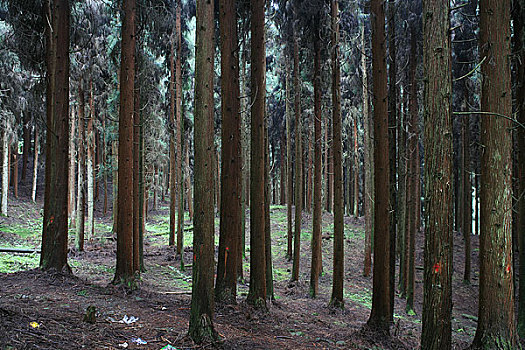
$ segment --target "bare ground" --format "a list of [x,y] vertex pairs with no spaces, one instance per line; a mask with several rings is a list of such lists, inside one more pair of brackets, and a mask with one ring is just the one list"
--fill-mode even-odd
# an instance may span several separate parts
[[[333,310],[328,307],[331,290],[332,215],[325,213],[323,221],[323,274],[320,280],[320,295],[316,300],[308,297],[311,216],[304,214],[300,282],[289,283],[291,263],[286,260],[286,211],[284,207],[272,207],[273,258],[276,300],[270,303],[267,313],[255,310],[245,303],[248,283],[239,283],[237,305],[216,305],[214,324],[222,339],[220,344],[195,345],[186,335],[191,297],[191,265],[180,271],[180,257],[176,257],[173,248],[167,246],[167,222],[169,218],[165,202],[163,207],[149,212],[145,249],[145,263],[147,270],[142,276],[139,289],[131,292],[112,286],[116,246],[111,230],[111,215],[97,212],[95,237],[88,237],[85,252],[70,251],[69,257],[73,275],[40,272],[37,268],[38,256],[11,263],[11,269],[19,272],[0,274],[0,349],[125,349],[160,349],[169,344],[178,349],[210,348],[241,349],[417,349],[421,330],[423,245],[422,233],[417,237],[415,315],[406,315],[405,302],[396,295],[395,306],[395,322],[389,338],[363,329],[369,316],[371,304],[372,277],[362,277],[363,261],[363,219],[345,218],[345,310]],[[466,348],[472,340],[476,326],[478,275],[478,236],[472,236],[473,261],[473,284],[467,285],[462,282],[463,260],[463,238],[456,232],[455,241],[453,340],[455,349]],[[10,199],[10,217],[0,219],[0,246],[39,247],[41,201],[31,203],[26,189],[22,188],[20,199]],[[83,321],[88,305],[96,308],[96,323],[92,324]],[[244,273],[245,280],[249,281],[249,251],[247,251]],[[191,260],[191,247],[187,243],[184,259],[187,265]],[[191,221],[186,218],[185,227],[192,227]],[[122,318],[137,318],[128,324]],[[100,198],[96,209],[103,207]],[[137,338],[146,343],[139,344]]]

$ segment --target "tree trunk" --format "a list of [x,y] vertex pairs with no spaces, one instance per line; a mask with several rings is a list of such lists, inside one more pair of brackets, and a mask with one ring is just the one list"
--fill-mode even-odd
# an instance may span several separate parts
[[398,287],[402,298],[406,297],[406,270],[407,262],[406,258],[407,254],[406,243],[407,227],[406,223],[407,215],[407,163],[406,140],[407,135],[406,128],[407,115],[405,112],[405,99],[406,94],[405,90],[401,90],[401,103],[400,114],[398,120],[398,174],[399,178],[398,181],[399,185],[398,192],[398,215],[398,231],[399,261]]
[[76,118],[74,105],[71,109],[70,118],[70,127],[69,160],[69,194],[68,211],[68,215],[70,219],[70,228],[76,228],[76,195],[75,191],[76,187],[76,178],[75,180],[76,170],[75,168],[76,164],[76,159],[77,155],[75,143],[75,120]]
[[112,166],[113,170],[112,175],[112,184],[113,200],[112,207],[113,225],[112,232],[115,233],[117,232],[118,212],[118,140],[114,140],[112,143]]
[[[470,170],[470,121],[468,117],[462,117],[462,157],[463,161],[462,170],[463,194],[462,192],[463,200],[462,199],[463,207],[463,219],[462,232],[464,237],[465,249],[465,261],[463,279],[464,283],[470,283],[471,257],[471,247],[470,238],[472,231],[472,186],[470,178],[471,171]],[[464,94],[465,107],[468,106],[467,86],[464,86]]]
[[26,112],[23,119],[23,149],[22,162],[21,181],[24,182],[26,178],[28,158],[30,150],[31,138],[31,114]]
[[308,141],[307,160],[306,169],[307,167],[306,182],[306,209],[309,214],[312,210],[312,205],[313,199],[312,201],[313,191],[313,173],[314,165],[313,167],[314,159],[314,145],[313,141],[314,137],[313,116],[311,116],[307,126],[308,132]]
[[197,0],[196,21],[197,29],[196,33],[195,72],[195,107],[194,111],[195,169],[194,177],[195,191],[195,207],[193,245],[192,294],[189,328],[189,335],[197,344],[206,341],[215,341],[217,334],[213,326],[214,300],[214,186],[214,159],[215,149],[213,140],[214,134],[213,84],[214,70],[214,50],[215,46],[214,33],[214,0]]
[[480,277],[478,325],[472,347],[513,347],[517,344],[514,308],[512,243],[511,230],[512,222],[511,167],[511,125],[509,120],[496,115],[512,116],[511,74],[509,65],[511,28],[510,23],[510,1],[480,0],[480,45],[481,57],[487,57],[487,62],[481,67],[483,76],[481,110],[495,115],[481,115],[481,144],[483,148],[481,163],[481,190]]
[[374,114],[374,185],[375,189],[374,204],[374,261],[372,307],[371,314],[367,324],[372,328],[389,333],[391,316],[390,279],[389,266],[390,262],[389,211],[389,160],[388,137],[388,102],[386,60],[385,37],[385,17],[383,0],[371,0],[372,32],[372,66]]
[[271,300],[275,300],[274,292],[273,279],[272,254],[271,245],[272,245],[271,238],[270,204],[271,196],[271,184],[270,161],[270,154],[267,150],[269,149],[268,124],[267,112],[265,118],[265,147],[264,164],[265,168],[264,172],[265,192],[264,196],[265,200],[265,252],[266,274],[266,290],[267,298]]
[[343,298],[344,264],[344,208],[343,195],[342,138],[341,100],[340,75],[339,48],[339,15],[338,0],[331,0],[332,38],[332,117],[333,121],[332,136],[332,150],[334,170],[334,212],[333,275],[332,292],[330,304],[335,307],[343,307],[344,303]]
[[[373,137],[372,118],[369,117],[368,74],[366,60],[365,29],[364,22],[361,28],[361,65],[363,85],[363,114],[365,151],[364,158],[365,182],[364,204],[365,218],[365,226],[364,263],[363,276],[368,277],[371,271],[371,260],[373,225],[373,209],[372,200],[374,192],[373,175],[374,154]],[[354,165],[355,168],[355,160]],[[355,211],[355,203],[354,208]]]
[[31,197],[34,204],[36,201],[37,178],[38,172],[38,162],[40,145],[39,142],[38,129],[38,125],[35,121],[34,134],[34,149],[33,170],[32,186]]
[[265,0],[251,0],[251,130],[251,159],[250,190],[251,194],[250,209],[250,286],[247,301],[257,307],[266,308],[266,295],[265,226],[265,205],[264,201],[265,187],[265,168],[264,156],[266,152],[264,138],[266,126],[265,121],[266,79],[265,75],[266,61],[264,17]]
[[5,125],[3,125],[2,140],[2,182],[1,205],[1,216],[8,216],[8,203],[9,181],[9,149],[8,132],[9,128],[7,120],[4,120]]
[[[318,286],[320,270],[321,250],[322,201],[322,193],[321,189],[322,183],[322,157],[321,130],[322,126],[321,99],[321,50],[319,40],[314,40],[314,74],[313,78],[314,92],[314,145],[315,149],[314,156],[314,202],[312,230],[312,241],[311,245],[312,253],[310,280],[310,288],[309,293],[312,298],[317,297],[318,291]],[[316,36],[320,34],[319,22],[317,19],[314,25],[314,32]]]
[[452,175],[452,122],[451,115],[452,85],[450,23],[450,2],[446,0],[423,0],[423,47],[424,80],[425,84],[424,95],[425,126],[424,131],[425,169],[424,179],[426,192],[425,199],[425,243],[424,276],[423,328],[421,339],[421,349],[451,349],[452,282],[453,264],[453,256]]
[[93,130],[94,108],[94,100],[92,80],[90,78],[89,87],[90,92],[89,103],[89,112],[87,120],[87,136],[86,140],[87,146],[87,161],[86,165],[87,185],[87,233],[92,240],[94,233],[94,160],[95,134]]
[[104,170],[103,172],[104,190],[104,200],[103,215],[106,216],[108,208],[108,185],[107,166],[107,162],[106,158],[107,156],[106,145],[107,147],[106,138],[106,132],[105,115],[102,120],[102,127],[103,137],[101,148],[102,146],[102,166]]
[[[525,239],[525,128],[517,128],[516,133],[516,137],[518,141],[518,167],[517,171],[518,177],[518,199],[517,203],[518,211],[518,225],[517,230],[521,241],[519,261],[520,261],[519,280],[518,324],[518,333],[521,338],[525,337]],[[518,54],[517,67],[517,92],[516,94],[517,118],[522,125],[525,125],[525,51],[523,46],[523,42],[525,33],[524,27],[525,15],[525,3],[521,0],[514,0],[513,5],[514,43],[514,52]]]
[[301,89],[299,63],[299,51],[298,40],[295,27],[294,29],[293,36],[293,44],[294,66],[293,71],[294,89],[295,133],[296,140],[295,159],[295,216],[293,264],[291,281],[299,281],[300,253],[301,224],[302,222],[302,191],[303,187],[302,174],[302,126],[301,103]]
[[357,219],[359,215],[359,161],[358,140],[357,125],[358,121],[357,114],[354,119],[354,151],[353,153],[354,157],[354,161],[353,166],[354,164],[353,175],[353,216]]
[[406,242],[407,266],[406,310],[409,314],[414,312],[415,265],[415,239],[418,229],[418,218],[420,215],[418,203],[419,199],[418,195],[419,171],[419,122],[417,90],[417,80],[416,76],[417,70],[417,60],[416,56],[417,46],[416,32],[412,28],[411,39],[410,68],[409,72],[410,86],[410,91],[409,112],[411,120],[409,126],[408,153],[408,163],[409,163],[407,191],[407,223],[408,227],[405,239]]
[[170,171],[169,175],[170,183],[169,187],[170,189],[170,217],[169,246],[175,246],[176,224],[176,215],[177,193],[176,148],[176,136],[179,132],[176,127],[175,112],[176,107],[175,104],[175,83],[176,79],[175,74],[175,41],[172,37],[171,41],[170,62],[170,82],[169,86],[170,94],[170,123],[172,127],[170,131]]
[[133,221],[133,137],[134,115],[134,93],[135,71],[135,0],[123,0],[121,53],[120,82],[119,141],[118,152],[119,156],[118,185],[117,248],[116,268],[113,283],[120,284],[130,287],[134,287],[133,244]]
[[47,91],[46,106],[47,122],[46,167],[43,228],[40,267],[45,270],[52,269],[59,271],[71,271],[67,263],[68,239],[68,219],[67,215],[68,195],[68,181],[69,171],[68,164],[69,142],[69,35],[70,5],[68,0],[57,0],[52,2],[48,0],[45,4],[46,8],[46,14],[51,25],[51,29],[46,25],[45,33],[47,38],[46,56],[47,70]]
[[[138,83],[139,67],[138,62],[135,60],[135,81],[136,87],[133,92],[134,111],[132,133],[133,131],[133,140],[132,167],[133,165],[132,177],[133,215],[132,219],[133,225],[133,272],[140,272],[140,248],[139,244],[140,230],[141,223],[139,219],[140,213],[140,195],[139,191],[140,173],[140,130],[141,126],[140,121],[140,88]],[[154,189],[156,184],[153,182]]]
[[293,255],[292,250],[293,239],[292,220],[293,189],[292,155],[291,147],[292,113],[290,102],[291,95],[290,70],[290,60],[289,55],[286,55],[286,96],[285,100],[286,112],[286,179],[287,198],[286,196],[287,206],[287,257],[288,261],[292,260]]
[[[286,204],[286,172],[287,174],[286,165],[286,134],[285,130],[281,130],[280,151],[280,182],[279,204],[282,206]],[[287,118],[287,115],[284,116]],[[285,122],[286,124],[286,119]]]
[[78,152],[78,177],[77,200],[76,241],[76,246],[79,251],[84,251],[85,217],[85,184],[86,162],[86,153],[85,149],[86,145],[84,109],[84,92],[81,81],[79,85],[79,102],[78,121],[79,119],[78,128]]
[[236,53],[238,45],[236,8],[234,0],[219,0],[219,15],[221,55],[221,113],[222,117],[221,140],[222,158],[221,169],[221,189],[220,232],[217,271],[217,277],[215,287],[215,295],[218,300],[235,303],[236,297],[237,272],[238,266],[237,261],[241,230],[241,214],[242,206],[241,199],[242,183],[241,128],[239,96],[239,61]]
[[[396,35],[395,26],[396,22],[395,13],[396,13],[395,0],[389,0],[388,5],[388,15],[389,19],[388,30],[389,54],[390,62],[388,66],[388,73],[389,81],[388,90],[389,100],[388,113],[389,160],[390,176],[389,180],[390,186],[389,190],[390,198],[390,272],[391,314],[393,318],[394,311],[395,278],[396,256],[397,219],[397,153],[397,130],[396,126],[397,120],[397,88],[396,84],[397,78],[396,55],[396,42],[395,44]],[[391,322],[395,321],[391,318]]]
[[12,175],[13,173],[13,194],[15,198],[18,198],[18,170],[19,166],[18,157],[18,144],[14,144],[16,145],[13,145],[12,158],[12,162],[13,170]]
[[183,202],[182,152],[184,127],[183,128],[182,109],[182,41],[181,18],[181,0],[177,0],[176,19],[176,34],[177,56],[175,64],[175,98],[176,106],[175,111],[176,127],[176,148],[175,152],[176,156],[176,166],[175,170],[176,182],[176,188],[178,200],[177,205],[178,209],[177,220],[177,254],[183,255],[183,221],[184,217]]

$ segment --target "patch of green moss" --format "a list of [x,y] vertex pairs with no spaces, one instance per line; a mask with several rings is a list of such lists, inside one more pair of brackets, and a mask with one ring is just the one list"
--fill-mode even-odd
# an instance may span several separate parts
[[0,256],[0,273],[12,273],[24,270],[34,269],[34,268],[38,267],[39,261],[39,254],[20,254],[2,253]]
[[21,238],[22,239],[34,238],[40,234],[40,227],[27,227],[23,225],[17,224],[6,226],[1,224],[0,229],[1,233],[2,232],[14,234]]

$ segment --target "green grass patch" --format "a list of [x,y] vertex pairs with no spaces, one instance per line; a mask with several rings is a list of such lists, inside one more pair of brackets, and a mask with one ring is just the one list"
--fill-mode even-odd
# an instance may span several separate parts
[[366,308],[371,309],[372,305],[372,296],[371,292],[367,289],[363,289],[362,293],[356,294],[358,293],[350,293],[345,291],[344,293],[344,297]]
[[0,231],[17,235],[19,238],[24,239],[33,238],[37,237],[40,233],[40,227],[27,227],[23,225],[17,224],[13,225],[5,226],[4,225],[0,226]]
[[0,253],[0,273],[12,273],[25,270],[33,269],[38,267],[39,261],[39,254],[35,253],[31,254],[22,254]]

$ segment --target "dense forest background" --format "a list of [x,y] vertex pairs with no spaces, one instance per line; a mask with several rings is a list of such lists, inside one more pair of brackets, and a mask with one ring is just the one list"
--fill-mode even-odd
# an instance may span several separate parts
[[[525,336],[525,211],[524,0],[362,0],[350,1],[324,0],[84,0],[0,0],[0,344],[3,348],[65,348],[68,343],[97,348],[187,348],[212,345],[230,348],[448,348],[513,349]],[[125,318],[115,309],[126,304]],[[130,321],[131,312],[141,316]]]

